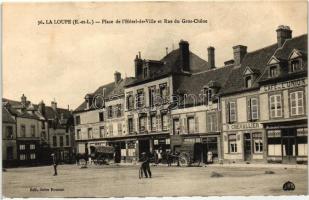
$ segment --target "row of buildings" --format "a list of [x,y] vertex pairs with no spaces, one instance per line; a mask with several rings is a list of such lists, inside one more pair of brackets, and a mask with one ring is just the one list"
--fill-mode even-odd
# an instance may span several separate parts
[[224,62],[224,66],[217,67],[215,63],[215,47],[208,47],[208,60],[206,61],[191,52],[187,41],[179,41],[179,48],[168,53],[160,60],[150,60],[142,59],[139,52],[134,61],[135,77],[123,78],[119,72],[114,73],[114,82],[100,86],[96,91],[85,95],[83,103],[74,111],[76,152],[81,154],[86,153],[91,154],[98,145],[107,145],[114,146],[120,162],[128,162],[139,159],[142,152],[152,152],[157,150],[168,151],[176,151],[184,144],[195,144],[199,147],[195,153],[206,163],[210,151],[214,161],[236,162],[240,161],[257,162],[307,163],[307,34],[292,38],[292,30],[287,26],[279,26],[276,32],[277,42],[252,52],[247,52],[247,46],[239,45],[233,47],[233,59]]
[[59,159],[60,162],[72,162],[74,158],[74,121],[72,112],[67,109],[58,108],[56,102],[52,101],[50,106],[45,106],[45,104],[42,100],[39,104],[34,104],[27,100],[26,96],[22,95],[21,100],[17,101],[6,99],[2,99],[2,158],[4,167],[8,167],[26,165],[30,165],[47,164],[51,163],[51,154],[55,153]]

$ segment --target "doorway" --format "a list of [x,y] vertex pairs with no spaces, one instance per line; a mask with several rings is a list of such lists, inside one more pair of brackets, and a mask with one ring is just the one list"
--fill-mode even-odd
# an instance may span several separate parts
[[150,151],[150,141],[148,140],[139,140],[139,158],[141,158],[141,154],[144,152],[149,155]]
[[295,146],[296,148],[296,142],[295,133],[294,129],[284,129],[286,130],[282,130],[282,154],[283,158],[282,159],[283,163],[295,163],[296,161],[296,151]]
[[250,161],[252,158],[252,149],[251,138],[251,134],[249,133],[244,133],[244,160],[246,161]]

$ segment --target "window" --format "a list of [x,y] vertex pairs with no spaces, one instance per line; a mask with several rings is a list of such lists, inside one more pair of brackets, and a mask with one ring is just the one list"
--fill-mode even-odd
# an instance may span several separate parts
[[259,118],[258,113],[258,99],[256,98],[250,98],[248,102],[249,119],[250,120],[257,120]]
[[77,126],[78,125],[80,124],[80,116],[76,116],[75,121]]
[[35,126],[33,125],[31,125],[31,137],[35,137]]
[[270,96],[270,107],[271,117],[274,118],[278,117],[282,117],[282,109],[281,94],[277,94],[279,95],[274,95]]
[[254,153],[262,153],[263,151],[263,146],[262,133],[253,133],[252,135],[254,147]]
[[231,134],[229,135],[228,136],[229,148],[229,152],[232,153],[237,153],[237,145],[236,138],[236,134]]
[[195,126],[194,117],[188,117],[187,120],[188,133],[194,133],[195,129],[194,124]]
[[55,136],[53,136],[53,146],[56,147],[57,145],[57,137]]
[[212,97],[213,93],[212,89],[208,88],[204,88],[204,96],[205,100],[204,98],[204,104],[207,105],[212,101]]
[[294,92],[290,93],[290,104],[291,116],[302,115],[304,114],[304,106],[303,91],[296,91],[298,92]]
[[121,135],[122,133],[122,124],[120,123],[118,123],[118,134]]
[[23,144],[21,145],[19,145],[19,149],[21,150],[25,150],[25,145]]
[[207,116],[208,122],[207,127],[208,125],[208,132],[213,132],[217,131],[217,119],[216,114],[208,114]]
[[34,150],[35,148],[35,144],[30,144],[30,150]]
[[11,126],[6,126],[7,138],[8,139],[13,139],[13,127]]
[[116,111],[116,116],[119,117],[121,117],[122,113],[121,106],[121,104],[117,104],[115,108],[116,109],[115,113]]
[[134,130],[133,127],[133,118],[129,118],[128,121],[128,125],[129,135],[131,132],[132,134]]
[[24,154],[20,154],[20,160],[26,160],[26,155]]
[[109,127],[109,136],[112,136],[113,134],[113,124],[110,124]]
[[155,86],[151,87],[149,89],[149,103],[150,107],[154,107],[155,99]]
[[88,139],[92,138],[93,135],[92,128],[88,128],[88,133],[87,131],[88,135],[87,134],[88,138]]
[[104,136],[104,126],[101,126],[100,129],[100,138],[103,138]]
[[142,90],[138,90],[137,93],[137,108],[142,108],[144,105],[144,91]]
[[308,136],[307,137],[308,133],[308,129],[306,128],[299,128],[297,129],[296,130],[297,136],[296,141],[297,139],[297,148],[298,150],[297,155],[300,156],[308,156],[308,150],[307,146],[308,142],[307,140]]
[[21,134],[20,132],[21,137],[26,137],[26,129],[25,125],[21,125]]
[[108,106],[108,118],[112,118],[113,116],[113,110],[112,106]]
[[277,77],[278,75],[278,71],[277,66],[272,66],[270,67],[269,76],[272,77]]
[[252,77],[251,76],[247,76],[245,79],[245,87],[247,88],[251,88],[252,86]]
[[301,68],[302,70],[301,65],[299,60],[294,60],[292,61],[291,62],[291,72],[296,72],[301,70]]
[[60,141],[60,147],[63,147],[64,143],[64,139],[63,136],[61,136],[59,137]]
[[132,94],[128,94],[127,99],[127,108],[128,110],[132,110],[134,107],[134,99]]
[[13,148],[14,147],[11,146],[7,147],[7,160],[13,160]]
[[229,112],[229,122],[236,122],[236,102],[229,102],[229,108],[228,106]]
[[166,101],[168,97],[168,95],[167,84],[161,84],[160,87],[160,95],[164,103],[165,101],[166,103]]
[[68,143],[70,143],[69,139],[69,135],[66,135],[66,146],[67,146],[71,145]]
[[267,140],[268,146],[268,155],[271,156],[281,156],[282,154],[281,137],[281,130],[270,130],[267,132],[268,142]]
[[139,131],[142,132],[146,131],[146,117],[145,116],[141,116],[140,118],[139,116]]
[[168,118],[167,114],[162,114],[162,130],[164,131],[168,130]]
[[77,134],[76,138],[79,139],[81,139],[81,130],[79,129],[77,129]]
[[31,161],[32,160],[36,159],[36,154],[35,153],[31,153],[30,156]]
[[177,118],[178,119],[173,119],[173,134],[175,135],[179,135],[180,133],[180,128],[179,119]]
[[99,112],[99,121],[102,122],[104,121],[104,116],[103,112]]
[[151,131],[154,132],[156,131],[156,123],[157,119],[156,121],[156,115],[152,115],[151,118]]

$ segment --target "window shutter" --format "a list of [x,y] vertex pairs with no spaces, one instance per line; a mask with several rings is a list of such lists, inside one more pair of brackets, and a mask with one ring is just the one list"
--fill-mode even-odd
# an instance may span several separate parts
[[136,132],[136,129],[135,120],[136,119],[132,118],[132,122],[133,132]]
[[230,102],[227,102],[226,107],[226,120],[229,124],[230,122]]
[[183,122],[181,118],[179,118],[179,127],[180,131],[179,129],[181,135],[182,133],[183,135],[184,130],[183,129]]
[[195,120],[195,133],[198,133],[199,131],[199,119],[196,115]]
[[251,121],[252,119],[252,112],[251,107],[252,109],[251,101],[251,97],[249,100],[248,98],[247,105],[247,113],[248,121]]
[[167,115],[167,128],[168,130],[172,130],[172,128],[171,117]]
[[188,133],[187,124],[187,118],[183,118],[183,122],[184,132],[183,130],[184,134]]

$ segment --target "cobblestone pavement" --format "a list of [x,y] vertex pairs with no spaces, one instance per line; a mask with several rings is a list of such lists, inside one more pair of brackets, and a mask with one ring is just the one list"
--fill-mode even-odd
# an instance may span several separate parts
[[[52,176],[53,172],[52,166],[20,168],[7,169],[3,174],[3,194],[7,197],[106,197],[137,196],[204,196],[245,195],[300,195],[307,194],[307,179],[308,177],[306,168],[282,168],[248,167],[226,167],[222,166],[194,167],[177,167],[155,166],[151,167],[153,174],[153,178],[149,179],[138,179],[138,166],[93,166],[83,169],[76,165],[58,165],[58,176]],[[282,186],[286,181],[290,181],[294,183],[297,188],[293,191],[283,191]],[[272,174],[266,174],[265,171],[272,171]]]

